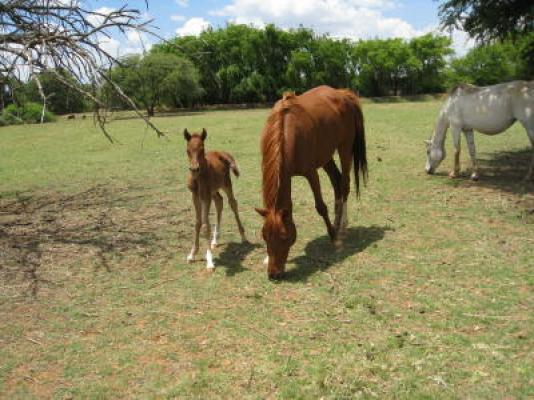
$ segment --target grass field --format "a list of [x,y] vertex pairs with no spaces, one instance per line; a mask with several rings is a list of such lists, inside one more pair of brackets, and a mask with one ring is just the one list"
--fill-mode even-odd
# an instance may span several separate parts
[[[137,120],[115,121],[109,130],[122,144],[110,145],[88,119],[64,120],[53,124],[0,128],[0,397],[12,399],[51,398],[183,398],[320,399],[385,398],[532,398],[534,394],[534,184],[522,182],[530,158],[529,141],[519,125],[499,137],[476,136],[483,179],[475,183],[466,180],[467,152],[463,152],[464,177],[453,181],[446,176],[452,163],[450,139],[446,142],[450,154],[435,176],[424,175],[424,139],[429,137],[440,102],[365,104],[370,181],[359,202],[352,194],[349,204],[350,230],[343,250],[333,251],[320,218],[315,212],[311,193],[303,179],[295,179],[293,195],[298,238],[289,256],[287,280],[278,282],[267,281],[260,235],[261,221],[252,207],[261,205],[259,135],[268,110],[215,111],[154,119],[159,127],[169,132],[169,140],[159,140]],[[208,130],[207,148],[231,151],[238,160],[243,175],[233,184],[251,245],[242,245],[226,201],[223,218],[222,243],[215,253],[216,272],[207,274],[203,261],[185,264],[193,230],[190,197],[185,185],[187,166],[182,128]],[[323,192],[332,213],[333,193],[322,173]]]

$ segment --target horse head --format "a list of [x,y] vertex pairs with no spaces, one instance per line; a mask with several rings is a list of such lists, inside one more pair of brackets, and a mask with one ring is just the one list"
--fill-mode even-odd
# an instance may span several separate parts
[[205,166],[207,162],[205,156],[205,151],[204,142],[207,136],[207,132],[204,128],[201,133],[196,133],[190,134],[186,128],[183,133],[185,139],[187,142],[187,153],[189,160],[190,164],[189,169],[191,173],[195,176],[199,174]]
[[425,169],[428,174],[433,174],[434,172],[445,157],[445,149],[440,149],[439,147],[433,146],[432,140],[425,140],[426,149],[427,155],[427,159]]
[[295,225],[293,221],[291,211],[284,209],[255,209],[264,219],[262,231],[262,235],[267,245],[268,263],[268,277],[271,279],[278,279],[282,278],[285,270],[285,266],[287,259],[290,247],[295,243],[297,234]]

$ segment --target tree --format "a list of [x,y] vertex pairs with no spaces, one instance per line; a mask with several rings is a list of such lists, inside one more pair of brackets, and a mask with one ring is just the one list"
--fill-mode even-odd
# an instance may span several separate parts
[[504,39],[510,36],[515,38],[534,30],[534,2],[526,0],[447,0],[442,2],[439,8],[439,14],[443,28],[458,28],[464,30],[472,37],[482,42],[486,42],[496,39]]
[[[111,70],[111,79],[122,87],[126,95],[135,101],[136,105],[145,109],[150,117],[154,115],[156,107],[166,104],[174,106],[189,105],[203,93],[199,83],[198,74],[192,64],[187,60],[174,54],[155,51],[143,57],[136,55],[128,56],[122,59],[119,65]],[[107,93],[109,104],[115,107],[122,107],[126,106],[121,98],[115,97],[107,84],[104,89]]]
[[[106,68],[117,60],[102,47],[102,38],[110,37],[116,32],[124,34],[132,30],[149,33],[148,22],[143,19],[143,12],[125,6],[109,11],[92,11],[86,8],[86,3],[82,0],[3,0],[0,4],[0,74],[13,80],[24,80],[26,75],[35,81],[43,102],[43,115],[46,108],[48,97],[39,78],[39,74],[45,71],[51,71],[58,80],[92,100],[97,106],[97,111],[105,105],[98,96],[98,85],[109,79]],[[116,93],[137,110],[132,100],[125,96],[121,89],[112,82],[108,82]],[[79,85],[73,85],[56,71],[67,70]],[[103,131],[111,141],[105,130],[105,118],[98,112],[98,120]],[[147,118],[138,113],[160,135],[164,135]],[[91,90],[86,90],[82,84],[87,82],[91,84]]]
[[[353,50],[354,64],[358,67],[361,89],[365,95],[380,96],[393,94],[396,95],[400,94],[401,89],[408,87],[409,78],[421,67],[421,63],[414,55],[408,43],[400,39],[385,39],[387,40],[373,39],[375,40],[359,41]],[[404,90],[402,94],[406,94],[410,90]]]
[[451,41],[448,37],[434,35],[430,33],[413,39],[408,43],[414,56],[418,60],[419,65],[412,81],[412,93],[432,93],[444,91],[445,81],[444,72],[447,64],[446,57],[452,54]]
[[[41,83],[43,91],[47,94],[48,100],[48,106],[49,110],[57,114],[61,114],[81,112],[87,110],[87,104],[83,96],[80,96],[80,91],[83,91],[83,87],[76,87],[80,84],[70,75],[68,71],[62,69],[58,71],[47,70],[39,73],[38,79]],[[32,80],[21,88],[23,101],[40,102],[41,98],[36,80]],[[62,78],[61,82],[57,77],[58,73]],[[69,85],[65,85],[63,81],[69,82]]]
[[456,59],[451,62],[451,71],[449,79],[449,86],[453,86],[457,84],[466,82],[481,86],[495,84],[516,79],[518,70],[518,53],[515,47],[509,42],[478,46],[472,49],[462,58]]

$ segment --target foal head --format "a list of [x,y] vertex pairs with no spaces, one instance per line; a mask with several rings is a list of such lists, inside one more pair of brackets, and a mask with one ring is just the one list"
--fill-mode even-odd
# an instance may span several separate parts
[[428,174],[433,174],[439,165],[445,157],[445,148],[441,149],[433,144],[432,140],[425,140],[427,156],[427,160],[426,162],[425,169]]
[[194,175],[198,175],[206,163],[205,153],[204,142],[207,136],[207,132],[204,128],[201,133],[196,133],[190,134],[186,128],[184,131],[184,137],[187,142],[187,153],[189,160],[190,164],[189,171]]
[[262,230],[262,235],[267,245],[268,263],[268,277],[271,279],[279,279],[283,276],[290,247],[296,242],[296,229],[292,217],[291,212],[285,209],[280,210],[270,209],[255,209],[264,219],[264,224]]

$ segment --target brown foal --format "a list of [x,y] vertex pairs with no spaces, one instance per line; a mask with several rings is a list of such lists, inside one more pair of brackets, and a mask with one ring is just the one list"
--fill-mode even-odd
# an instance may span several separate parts
[[[201,227],[205,226],[205,235],[207,242],[206,260],[208,269],[214,269],[213,259],[211,250],[217,246],[220,232],[220,227],[223,205],[223,198],[219,192],[220,189],[226,193],[230,206],[234,214],[242,240],[246,241],[245,233],[238,212],[238,205],[233,193],[230,171],[231,170],[237,178],[239,171],[235,160],[229,153],[217,151],[205,152],[204,144],[208,133],[204,128],[201,133],[190,134],[186,128],[183,135],[187,142],[187,154],[190,162],[188,183],[188,187],[192,193],[192,197],[196,216],[193,248],[187,258],[187,262],[193,262],[199,249],[199,238]],[[212,200],[214,201],[217,214],[217,221],[214,227],[213,238],[211,238],[211,229],[209,221],[209,213]]]

